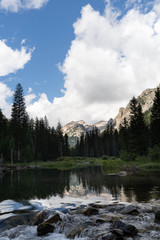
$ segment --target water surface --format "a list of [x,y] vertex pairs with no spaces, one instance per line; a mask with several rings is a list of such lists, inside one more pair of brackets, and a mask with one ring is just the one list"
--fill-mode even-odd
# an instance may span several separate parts
[[160,199],[160,173],[156,172],[144,174],[130,175],[124,177],[116,176],[104,175],[99,167],[93,168],[88,167],[88,168],[69,171],[62,171],[50,169],[38,169],[10,172],[1,175],[0,182],[0,202],[6,200],[11,199],[18,202],[25,201],[39,200],[45,204],[53,205],[61,202],[65,203],[69,201],[74,202],[84,202],[88,200],[89,202],[96,201],[111,201],[132,202],[148,202],[153,199]]

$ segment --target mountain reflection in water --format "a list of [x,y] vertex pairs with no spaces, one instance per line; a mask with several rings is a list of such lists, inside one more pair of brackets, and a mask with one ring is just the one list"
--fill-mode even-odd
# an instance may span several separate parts
[[115,176],[103,175],[100,167],[87,167],[89,168],[66,171],[62,171],[50,169],[39,169],[10,172],[1,175],[0,180],[0,201],[11,199],[17,201],[35,199],[47,199],[52,198],[57,196],[61,198],[64,198],[68,196],[78,198],[86,198],[90,196],[101,197],[111,200],[117,200],[127,202],[148,202],[152,199],[160,199],[160,180],[158,172],[140,175],[131,175],[123,177]]

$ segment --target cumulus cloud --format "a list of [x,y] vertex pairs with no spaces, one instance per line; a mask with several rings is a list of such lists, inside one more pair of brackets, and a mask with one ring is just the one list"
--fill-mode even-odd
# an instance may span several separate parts
[[11,106],[9,102],[8,103],[8,98],[12,97],[13,93],[9,87],[7,87],[7,85],[1,82],[0,83],[0,109],[2,109],[4,114],[5,114],[6,117],[10,117],[11,111]]
[[160,81],[160,70],[159,66],[160,58],[160,4],[156,3],[148,13],[140,11],[137,7],[131,9],[123,16],[117,19],[118,12],[113,11],[112,7],[108,4],[103,15],[96,11],[89,5],[83,7],[81,14],[81,18],[76,21],[74,25],[75,38],[72,42],[63,64],[60,69],[65,76],[64,92],[64,96],[60,98],[56,98],[50,103],[46,95],[42,94],[39,100],[27,108],[32,117],[36,115],[47,115],[51,124],[55,125],[59,119],[64,125],[67,121],[83,119],[89,122],[94,122],[103,119],[108,119],[116,115],[119,107],[126,105],[133,95],[137,96],[146,88],[156,87]]
[[36,97],[36,95],[32,93],[33,94],[28,94],[25,96],[25,100],[26,106],[30,105],[32,102]]
[[0,9],[7,11],[13,12],[17,12],[22,9],[38,9],[40,8],[48,2],[50,0],[0,0]]
[[6,44],[5,40],[0,40],[0,77],[5,76],[11,73],[15,73],[17,70],[22,69],[23,69],[25,64],[31,59],[31,56],[33,49],[28,49],[22,45],[20,50],[16,49],[14,50]]

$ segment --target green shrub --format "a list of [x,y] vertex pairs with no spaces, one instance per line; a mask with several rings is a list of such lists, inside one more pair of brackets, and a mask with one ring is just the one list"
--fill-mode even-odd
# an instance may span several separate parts
[[116,171],[117,169],[117,171],[121,170],[121,168],[124,164],[124,162],[122,160],[118,159],[112,160],[114,159],[110,159],[106,161],[103,161],[102,164],[102,170],[105,172],[112,171],[112,170]]
[[150,159],[152,161],[157,161],[155,162],[160,161],[160,146],[156,145],[152,148],[149,148],[147,154],[147,155]]
[[103,160],[108,160],[110,158],[106,155],[104,155],[100,158]]
[[135,161],[135,160],[137,156],[136,154],[131,152],[127,152],[126,150],[121,150],[120,153],[120,159],[124,161]]

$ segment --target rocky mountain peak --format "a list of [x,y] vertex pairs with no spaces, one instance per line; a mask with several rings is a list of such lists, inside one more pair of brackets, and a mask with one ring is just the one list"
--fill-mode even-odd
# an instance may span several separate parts
[[[153,88],[151,89],[147,89],[142,92],[137,98],[138,102],[140,103],[142,108],[142,112],[144,113],[151,109],[155,95],[155,92],[157,88]],[[125,117],[129,122],[130,114],[130,104],[129,102],[125,108],[120,107],[119,112],[115,118],[114,121],[115,128],[119,129],[120,123],[121,125]]]

